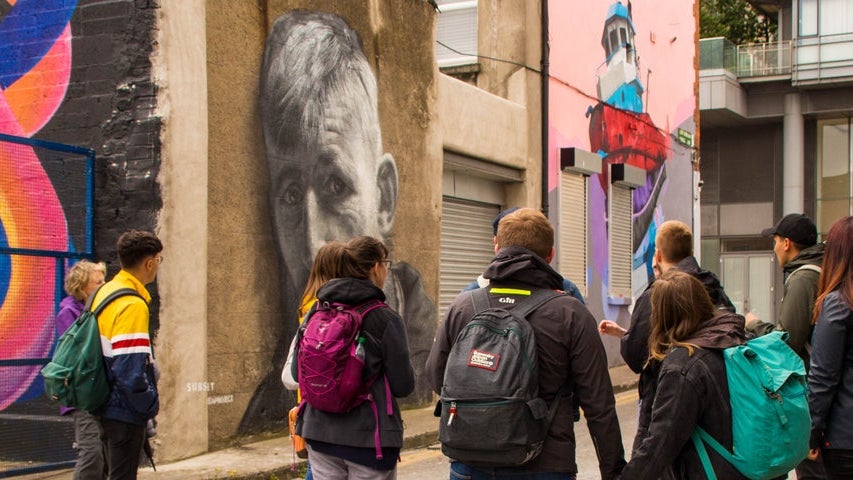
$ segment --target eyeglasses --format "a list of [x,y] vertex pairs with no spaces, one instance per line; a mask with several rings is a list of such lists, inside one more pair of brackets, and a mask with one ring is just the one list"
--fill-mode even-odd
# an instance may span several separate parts
[[390,268],[393,262],[391,259],[385,259],[380,262],[384,264],[385,264],[386,268]]
[[159,264],[162,264],[164,257],[162,254],[155,257],[154,256],[155,261]]

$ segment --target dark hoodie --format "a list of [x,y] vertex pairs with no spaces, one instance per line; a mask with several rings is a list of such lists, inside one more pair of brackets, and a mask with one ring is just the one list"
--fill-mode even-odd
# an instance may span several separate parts
[[[549,403],[554,399],[561,386],[568,385],[578,398],[598,455],[601,478],[607,480],[616,478],[625,462],[613,391],[609,375],[606,354],[597,329],[597,322],[584,305],[570,295],[561,295],[547,302],[530,314],[527,319],[534,330],[539,358],[539,395]],[[490,279],[491,304],[511,308],[515,301],[524,297],[521,291],[546,288],[555,290],[562,289],[562,277],[541,258],[529,250],[518,247],[508,247],[500,250],[484,273],[484,277]],[[576,473],[573,408],[571,395],[563,395],[561,399],[540,455],[528,464],[517,468],[523,471]],[[449,351],[458,334],[475,313],[471,296],[473,291],[463,291],[452,303],[437,333],[425,370],[436,392],[440,394]],[[496,287],[520,291],[516,293],[493,292]],[[499,299],[507,302],[498,304]]]
[[[635,372],[640,374],[639,384],[640,408],[638,420],[638,431],[634,442],[633,449],[637,448],[640,440],[644,437],[651,418],[652,401],[655,394],[659,362],[647,362],[649,355],[648,343],[650,334],[651,300],[651,283],[637,300],[632,312],[630,329],[621,340],[621,354],[627,365]],[[702,269],[692,255],[675,264],[674,269],[689,274],[700,281],[705,288],[716,308],[720,310],[735,313],[735,308],[725,292],[718,278],[712,272]]]
[[[746,341],[743,326],[743,316],[725,312],[709,320],[686,342],[695,346],[692,356],[687,348],[678,347],[671,350],[661,364],[652,414],[647,436],[643,438],[623,472],[621,478],[634,480],[657,479],[663,476],[679,479],[705,478],[704,471],[690,437],[696,426],[700,426],[727,448],[731,449],[733,444],[729,393],[722,349],[742,344]],[[736,469],[711,449],[707,449],[717,477],[734,480],[746,479]]]

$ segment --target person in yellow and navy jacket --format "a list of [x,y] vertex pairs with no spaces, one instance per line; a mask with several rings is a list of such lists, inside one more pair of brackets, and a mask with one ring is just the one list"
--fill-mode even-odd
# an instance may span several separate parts
[[148,421],[158,413],[159,405],[149,330],[149,306],[151,296],[145,286],[154,281],[163,258],[161,241],[152,233],[132,230],[122,234],[117,241],[117,251],[121,268],[120,272],[97,292],[91,308],[95,309],[108,295],[120,289],[130,288],[139,294],[119,297],[103,309],[98,318],[102,347],[109,380],[112,388],[107,402],[94,413],[100,420],[104,433],[110,479],[136,479]]

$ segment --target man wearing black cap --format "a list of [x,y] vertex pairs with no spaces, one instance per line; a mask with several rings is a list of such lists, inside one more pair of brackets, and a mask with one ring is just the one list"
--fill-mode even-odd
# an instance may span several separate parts
[[812,314],[817,291],[817,286],[823,255],[823,244],[817,244],[817,233],[815,224],[803,214],[789,214],[782,218],[775,226],[762,231],[762,236],[774,236],[774,252],[785,276],[783,299],[777,324],[775,326],[757,319],[754,315],[747,314],[747,329],[760,336],[774,329],[787,331],[789,334],[788,343],[795,352],[802,357],[808,368],[810,341],[812,330]]
[[[810,341],[813,328],[812,319],[824,249],[824,243],[817,244],[817,230],[815,224],[803,214],[789,214],[782,218],[776,225],[761,232],[763,236],[774,236],[774,252],[785,276],[783,297],[777,325],[764,322],[748,312],[746,316],[746,329],[760,336],[775,329],[789,332],[788,344],[804,361],[807,370],[809,366]],[[824,479],[825,475],[822,463],[804,459],[796,469],[798,479]]]

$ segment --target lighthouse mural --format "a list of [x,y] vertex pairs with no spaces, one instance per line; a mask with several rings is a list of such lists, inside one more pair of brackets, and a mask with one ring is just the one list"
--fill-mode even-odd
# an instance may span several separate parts
[[[565,148],[574,148],[598,154],[602,160],[601,172],[589,176],[586,206],[588,215],[587,304],[596,318],[614,320],[629,327],[631,306],[613,301],[608,296],[610,264],[608,253],[610,165],[627,164],[644,172],[644,182],[632,194],[632,293],[635,299],[653,277],[652,262],[657,225],[672,218],[693,225],[693,147],[676,141],[676,129],[691,135],[696,131],[694,118],[697,106],[695,66],[697,18],[694,14],[694,3],[681,0],[592,0],[581,5],[576,2],[549,2],[550,69],[549,96],[549,203],[560,204],[560,172],[558,153]],[[610,356],[618,359],[618,346],[604,339]]]
[[[634,190],[633,201],[634,260],[633,269],[645,268],[648,275],[652,275],[651,257],[654,252],[654,209],[661,191],[662,184],[666,179],[665,163],[669,146],[668,138],[643,109],[643,86],[639,78],[639,60],[635,40],[636,33],[632,22],[630,1],[627,6],[618,1],[609,8],[602,35],[601,41],[606,57],[604,72],[598,76],[597,91],[600,102],[589,109],[589,134],[591,150],[602,156],[606,164],[625,163],[646,171],[646,185]],[[609,180],[606,167],[598,178],[605,193]]]

